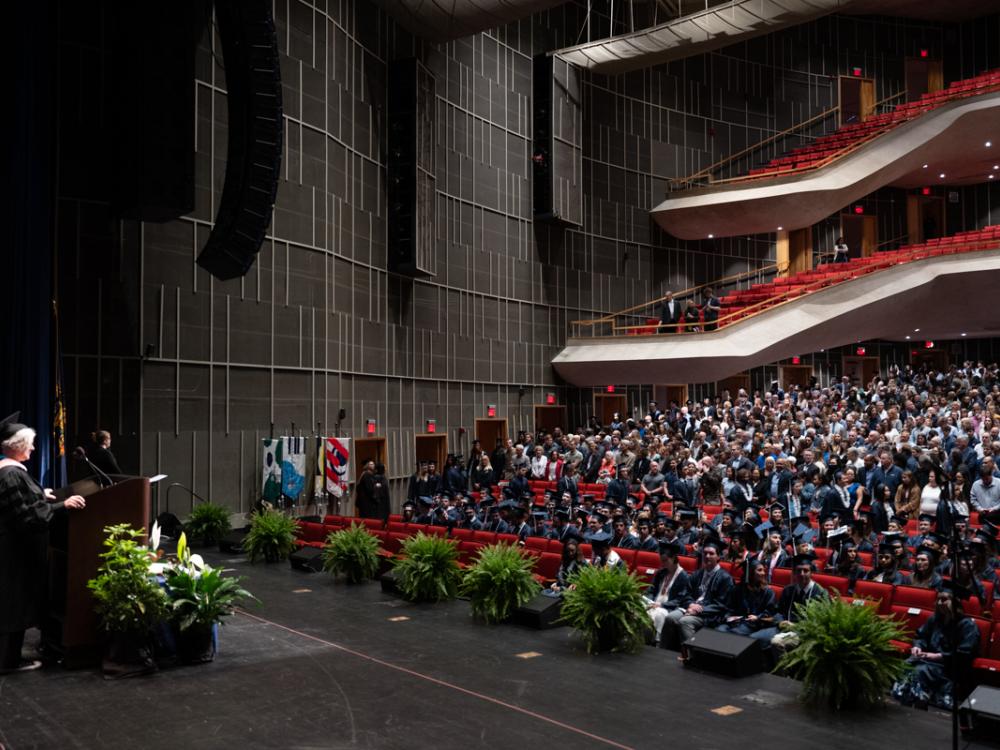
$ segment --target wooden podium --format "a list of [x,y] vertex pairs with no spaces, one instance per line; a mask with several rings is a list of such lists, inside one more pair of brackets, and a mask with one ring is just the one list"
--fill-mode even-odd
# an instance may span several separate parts
[[93,479],[85,479],[62,488],[55,493],[61,499],[76,494],[86,497],[86,508],[59,514],[50,526],[50,567],[49,584],[50,622],[43,630],[46,641],[64,655],[64,664],[69,668],[89,667],[100,663],[100,643],[97,617],[87,582],[96,576],[103,550],[104,528],[111,525],[126,523],[133,527],[148,530],[150,523],[150,479],[145,477],[128,477],[102,489]]

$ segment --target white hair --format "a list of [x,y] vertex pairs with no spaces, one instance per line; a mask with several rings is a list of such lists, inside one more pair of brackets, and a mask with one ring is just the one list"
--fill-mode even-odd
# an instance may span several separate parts
[[36,433],[31,427],[23,427],[10,437],[0,443],[0,448],[5,456],[11,457],[23,454],[33,443]]

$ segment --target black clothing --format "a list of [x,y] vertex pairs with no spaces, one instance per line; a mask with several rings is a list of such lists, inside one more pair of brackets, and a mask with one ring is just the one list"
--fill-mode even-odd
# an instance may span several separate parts
[[[51,503],[45,499],[43,490],[25,470],[17,466],[0,467],[0,633],[15,635],[39,623],[43,613],[47,576],[48,524],[54,511],[63,508],[63,503]],[[10,669],[15,664],[2,666]]]
[[358,481],[355,490],[355,503],[360,517],[365,518],[377,518],[377,502],[375,496],[375,483],[374,474],[369,472],[365,472]]
[[120,475],[123,473],[120,468],[114,455],[108,448],[98,446],[91,450],[88,457],[93,465],[108,475]]

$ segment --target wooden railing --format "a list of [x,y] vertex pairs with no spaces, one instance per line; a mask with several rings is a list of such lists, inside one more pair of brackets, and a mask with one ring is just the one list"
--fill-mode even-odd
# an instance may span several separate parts
[[[925,259],[934,255],[939,245],[930,246],[924,244],[915,247],[905,255],[865,262],[861,266],[855,261],[842,271],[829,271],[822,278],[807,284],[797,284],[780,291],[776,289],[765,299],[744,307],[721,313],[714,323],[715,329],[720,329],[739,321],[745,320],[813,293],[827,287],[864,276],[897,264]],[[689,330],[686,324],[682,322],[676,324],[650,323],[643,321],[619,323],[618,316],[634,315],[635,311],[661,304],[665,297],[624,310],[614,314],[587,321],[572,321],[571,325],[585,327],[590,326],[590,337],[653,336],[668,334],[672,337],[702,333],[705,323],[699,320],[696,330]],[[964,246],[961,253],[1000,249],[1000,239],[976,239],[971,246]],[[598,332],[597,326],[608,326],[606,333]],[[704,288],[707,284],[692,289]],[[581,331],[580,338],[586,335]]]
[[[570,325],[579,327],[577,335],[601,336],[609,334],[596,332],[599,327],[608,326],[612,336],[614,331],[623,328],[633,328],[639,325],[653,325],[644,322],[646,318],[660,317],[660,308],[669,295],[665,294],[652,300],[594,319],[570,321]],[[674,300],[681,304],[682,300],[691,299],[707,288],[722,289],[750,279],[763,280],[764,276],[776,275],[787,269],[787,262],[782,264],[777,263],[727,276],[673,293]],[[664,332],[676,329],[684,324],[669,324],[657,323],[657,328]],[[619,318],[630,318],[635,319],[631,326],[622,326],[618,324]],[[646,315],[641,315],[642,311],[646,311]]]
[[[750,179],[758,179],[798,171],[786,169],[763,172],[752,175],[741,175],[729,178],[716,179],[712,176],[717,170],[758,150],[779,139],[793,134],[840,111],[840,107],[836,106],[763,140],[734,154],[730,155],[711,165],[685,178],[678,178],[670,181],[670,190],[676,190],[699,186],[723,184]],[[860,143],[866,143],[890,127],[887,123],[886,127],[833,155],[819,164],[813,165],[810,169],[825,166],[828,162],[852,152]],[[878,108],[904,95],[906,91],[900,91],[874,103],[869,110],[868,114],[874,113]]]

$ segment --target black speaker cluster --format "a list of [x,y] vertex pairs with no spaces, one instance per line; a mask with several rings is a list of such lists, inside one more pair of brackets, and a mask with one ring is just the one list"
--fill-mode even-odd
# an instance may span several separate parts
[[224,60],[228,105],[229,130],[226,175],[214,227],[196,262],[217,278],[226,280],[243,276],[250,268],[264,240],[271,220],[279,179],[283,138],[282,98],[278,48],[270,2],[266,0],[216,0],[215,11]]

